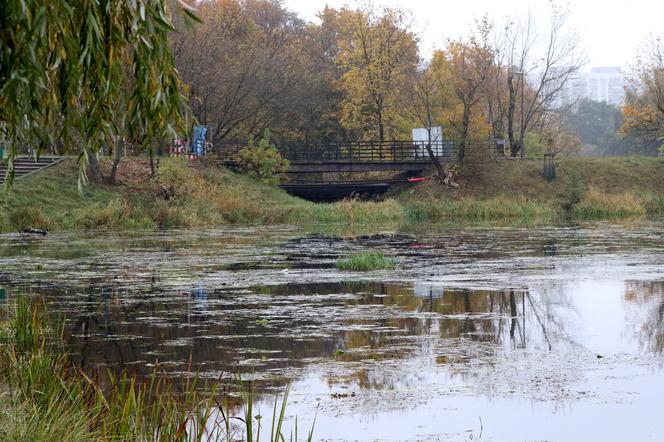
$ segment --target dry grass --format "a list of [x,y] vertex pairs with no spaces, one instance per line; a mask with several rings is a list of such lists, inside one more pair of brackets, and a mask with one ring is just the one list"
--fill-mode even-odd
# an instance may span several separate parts
[[595,186],[590,186],[584,198],[572,209],[575,216],[583,219],[600,218],[631,217],[640,217],[647,215],[648,199],[640,196],[632,191],[627,191],[617,194],[610,194],[599,191]]

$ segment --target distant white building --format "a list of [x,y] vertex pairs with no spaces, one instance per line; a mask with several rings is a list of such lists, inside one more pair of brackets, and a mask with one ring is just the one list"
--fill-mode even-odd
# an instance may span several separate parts
[[627,81],[624,75],[619,67],[599,67],[592,68],[590,73],[586,74],[587,98],[595,101],[609,103],[607,104],[617,105],[621,104],[625,95],[625,88]]
[[583,99],[588,99],[613,105],[619,105],[623,102],[627,80],[620,67],[594,67],[588,72],[579,72],[569,79],[565,86],[555,101],[559,105],[569,105],[574,104]]

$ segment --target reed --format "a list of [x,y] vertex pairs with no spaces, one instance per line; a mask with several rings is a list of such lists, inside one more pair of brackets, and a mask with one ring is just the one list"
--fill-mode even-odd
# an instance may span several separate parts
[[641,217],[647,215],[647,200],[633,192],[624,192],[616,194],[608,194],[601,192],[594,187],[590,187],[581,201],[573,207],[573,213],[575,218],[584,219],[597,219],[618,218]]

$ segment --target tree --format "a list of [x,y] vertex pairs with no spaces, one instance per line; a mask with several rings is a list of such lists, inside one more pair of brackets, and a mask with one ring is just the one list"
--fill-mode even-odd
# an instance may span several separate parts
[[[168,44],[168,34],[173,31],[172,14],[182,12],[191,17],[191,8],[181,0],[170,2],[163,0],[137,0],[130,2],[103,0],[92,2],[81,0],[57,0],[46,3],[36,0],[0,2],[0,134],[9,147],[7,187],[11,185],[13,176],[13,160],[22,146],[31,146],[38,155],[57,141],[67,152],[80,151],[82,172],[79,185],[85,181],[85,159],[94,157],[106,145],[125,134],[145,147],[155,135],[174,135],[179,130],[185,130],[185,100],[181,92],[182,88]],[[117,107],[122,100],[126,100],[126,125],[122,131],[118,128]]]
[[467,41],[449,41],[445,51],[439,51],[434,55],[433,60],[441,90],[445,88],[451,96],[447,100],[451,105],[448,114],[448,122],[455,132],[455,137],[458,141],[457,154],[459,162],[463,163],[466,156],[466,150],[471,139],[471,126],[478,126],[478,120],[486,120],[483,112],[476,112],[481,99],[486,95],[493,64],[493,53],[486,41],[490,28],[485,20],[478,26],[479,36],[472,35]]
[[622,141],[619,136],[618,131],[621,126],[621,112],[619,108],[604,102],[598,102],[588,99],[584,99],[579,102],[575,110],[571,112],[567,115],[567,125],[576,131],[582,142],[586,145],[595,146],[599,153],[610,154],[618,154],[623,153],[624,146]]
[[399,99],[403,84],[418,67],[417,37],[409,30],[406,14],[401,10],[386,8],[378,13],[372,9],[353,11],[345,9],[338,11],[340,28],[336,61],[342,73],[341,82],[344,98],[341,103],[341,121],[344,126],[364,138],[378,138],[381,142],[390,137],[394,138],[399,131]]
[[427,129],[427,142],[425,146],[430,159],[434,165],[437,171],[439,181],[443,183],[446,177],[445,171],[440,161],[433,151],[432,146],[433,142],[440,142],[444,140],[435,140],[431,129],[435,126],[436,116],[440,114],[439,107],[441,103],[441,91],[434,77],[434,73],[431,66],[423,66],[422,68],[413,73],[413,77],[407,84],[404,94],[404,108],[409,115],[417,122],[415,123]]
[[280,3],[268,0],[217,0],[201,3],[199,13],[203,23],[197,26],[193,33],[182,33],[173,37],[172,44],[178,69],[191,90],[191,107],[198,120],[210,126],[210,136],[215,143],[229,138],[244,139],[247,134],[258,134],[268,127],[279,129],[284,126],[295,126],[292,122],[300,118],[295,112],[304,100],[303,95],[308,89],[309,60],[304,47],[306,32],[304,23],[293,14],[282,7]]
[[[509,23],[505,26],[503,34],[498,37],[496,51],[501,53],[500,61],[505,64],[508,96],[506,117],[507,121],[507,136],[509,143],[511,156],[524,155],[524,141],[526,133],[533,128],[545,124],[546,118],[565,109],[566,105],[560,103],[558,99],[568,82],[584,63],[577,48],[577,41],[567,29],[567,13],[552,5],[550,21],[546,34],[541,39],[533,14],[529,13],[520,23]],[[544,50],[539,53],[540,47]]]
[[248,175],[261,181],[265,184],[272,185],[278,184],[280,174],[288,169],[290,165],[289,161],[282,157],[274,145],[270,143],[270,132],[267,128],[257,146],[253,137],[249,137],[248,145],[241,150],[237,156],[237,163],[240,169]]
[[620,132],[625,136],[633,137],[646,148],[646,152],[650,154],[656,154],[658,148],[664,153],[664,40],[660,37],[652,37],[640,48],[633,71],[632,86],[626,95],[625,104],[622,109],[623,117],[623,124]]

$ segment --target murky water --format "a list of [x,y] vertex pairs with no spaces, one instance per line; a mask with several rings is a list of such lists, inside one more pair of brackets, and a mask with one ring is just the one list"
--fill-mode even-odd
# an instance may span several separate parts
[[[22,290],[47,300],[52,311],[68,318],[68,339],[78,363],[99,369],[122,367],[139,374],[148,374],[156,364],[176,378],[197,371],[208,377],[232,381],[238,372],[265,394],[262,406],[269,415],[273,394],[292,384],[288,413],[297,416],[300,428],[308,428],[317,412],[315,434],[319,440],[490,440],[494,441],[567,440],[664,440],[664,423],[661,419],[664,391],[664,222],[648,222],[631,225],[593,224],[578,226],[528,228],[472,228],[345,237],[307,234],[288,228],[134,234],[52,235],[43,240],[25,240],[13,235],[0,235],[0,285],[7,303]],[[396,270],[344,274],[333,267],[337,256],[364,249],[382,249],[400,263]]]

